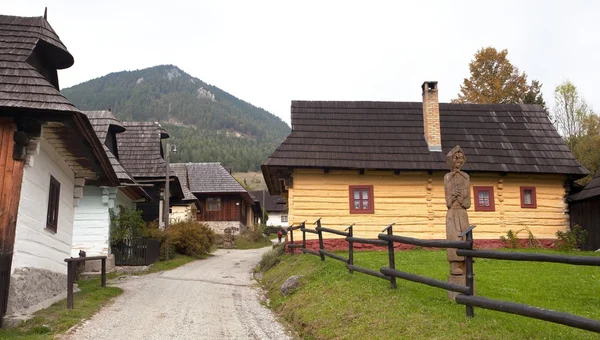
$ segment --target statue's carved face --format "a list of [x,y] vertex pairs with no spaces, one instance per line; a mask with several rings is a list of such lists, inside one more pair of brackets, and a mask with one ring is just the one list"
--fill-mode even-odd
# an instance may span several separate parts
[[452,160],[453,162],[453,169],[458,170],[461,168],[465,161],[465,158],[463,153],[459,151],[459,152],[454,153],[453,156]]

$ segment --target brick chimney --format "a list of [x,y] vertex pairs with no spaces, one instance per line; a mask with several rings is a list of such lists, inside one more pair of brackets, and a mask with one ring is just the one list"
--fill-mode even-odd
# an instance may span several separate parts
[[438,90],[437,81],[425,81],[422,85],[423,107],[424,135],[430,152],[442,152],[441,143],[441,137],[439,113]]

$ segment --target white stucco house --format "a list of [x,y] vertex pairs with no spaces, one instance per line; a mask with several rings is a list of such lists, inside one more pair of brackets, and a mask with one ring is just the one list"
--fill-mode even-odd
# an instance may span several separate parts
[[119,182],[108,157],[87,118],[72,105],[59,91],[57,70],[72,66],[74,59],[44,17],[20,17],[0,15],[0,141],[0,178],[1,193],[0,206],[0,261],[4,262],[0,266],[10,273],[0,285],[10,287],[0,292],[0,317],[33,311],[66,294],[66,264],[63,259],[70,257],[73,234],[74,212],[84,194],[83,185],[92,182],[99,186],[118,186]]
[[[88,256],[108,255],[109,259],[106,266],[109,270],[114,264],[114,257],[111,256],[109,240],[110,232],[110,212],[111,208],[116,214],[123,207],[130,209],[136,209],[136,202],[145,202],[151,200],[150,196],[145,192],[143,188],[119,162],[119,152],[116,141],[116,135],[126,130],[111,111],[85,111],[84,113],[88,118],[99,140],[103,144],[104,150],[119,180],[119,186],[100,186],[93,183],[87,183],[83,188],[83,196],[75,210],[73,236],[71,255],[76,258],[81,250]],[[96,263],[85,263],[92,270],[98,267]]]

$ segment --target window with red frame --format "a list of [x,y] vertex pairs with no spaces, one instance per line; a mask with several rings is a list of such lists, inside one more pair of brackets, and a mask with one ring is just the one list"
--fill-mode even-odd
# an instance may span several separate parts
[[536,192],[536,188],[534,187],[520,187],[521,197],[521,207],[524,208],[537,208]]
[[494,192],[492,186],[474,186],[473,189],[474,195],[475,211],[495,211]]
[[361,186],[349,186],[350,202],[350,213],[355,214],[370,214],[374,213],[373,185],[363,185]]

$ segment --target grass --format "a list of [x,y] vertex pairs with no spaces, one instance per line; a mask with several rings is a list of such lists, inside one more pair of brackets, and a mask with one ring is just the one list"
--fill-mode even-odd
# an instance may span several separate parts
[[[465,307],[447,299],[447,291],[399,279],[397,290],[390,290],[389,282],[359,273],[349,274],[341,262],[328,258],[323,263],[317,256],[284,254],[279,264],[265,273],[263,283],[268,290],[272,308],[294,327],[303,339],[410,339],[414,338],[443,339],[600,339],[599,334],[529,318],[479,308],[475,308],[475,319],[466,319]],[[476,295],[507,301],[523,303],[600,320],[600,273],[599,268],[547,263],[504,261],[477,258],[474,266],[476,277]],[[396,269],[445,280],[448,273],[445,251],[413,250],[396,253]],[[354,264],[373,269],[387,266],[387,252],[356,252]],[[288,297],[282,297],[278,288],[291,275],[304,275],[300,288]],[[591,253],[576,252],[570,254],[583,255],[595,255]],[[535,252],[553,252],[536,248]]]
[[142,275],[154,273],[164,271],[171,270],[189,263],[199,259],[204,259],[213,255],[209,254],[198,256],[192,256],[177,254],[173,254],[171,258],[167,261],[159,261],[155,263],[146,271],[137,274]]
[[52,339],[54,335],[63,333],[78,323],[83,319],[88,319],[102,307],[108,303],[112,298],[122,293],[122,289],[115,287],[109,287],[102,288],[100,285],[100,277],[88,280],[81,280],[77,282],[81,291],[74,294],[74,309],[69,311],[66,307],[66,300],[62,300],[52,305],[48,308],[41,310],[35,313],[33,318],[12,329],[0,329],[0,339]]

